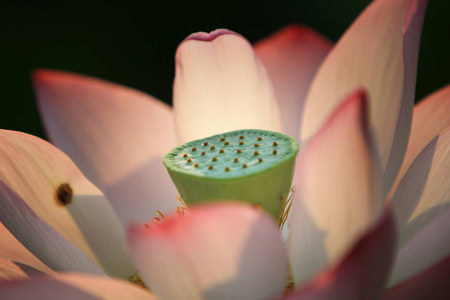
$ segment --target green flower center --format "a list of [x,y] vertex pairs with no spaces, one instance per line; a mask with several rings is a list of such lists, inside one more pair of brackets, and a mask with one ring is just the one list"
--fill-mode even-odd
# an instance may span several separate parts
[[242,201],[260,207],[278,221],[291,187],[295,164],[295,159],[300,147],[295,139],[280,133],[262,130],[247,129],[229,132],[189,142],[172,149],[162,160],[182,198],[187,205],[208,202],[228,200]]

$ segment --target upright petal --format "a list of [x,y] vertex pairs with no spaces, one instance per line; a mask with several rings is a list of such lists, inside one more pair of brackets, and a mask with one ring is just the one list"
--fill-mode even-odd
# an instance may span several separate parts
[[363,300],[379,299],[383,291],[393,258],[395,247],[395,224],[393,215],[390,209],[386,209],[384,215],[379,222],[362,235],[359,239],[338,263],[320,274],[305,286],[299,288],[291,294],[287,295],[283,300],[292,300],[296,299],[307,300]]
[[426,145],[442,131],[450,125],[450,85],[432,94],[420,102],[414,109],[410,139],[408,145],[406,154],[400,171],[390,193],[391,194],[387,199],[391,199],[400,181],[413,161]]
[[147,291],[130,283],[116,279],[76,274],[60,274],[57,276],[42,276],[26,279],[0,283],[0,298],[14,300],[28,299],[39,300],[57,299],[72,300],[96,300],[100,299],[117,300],[127,299],[146,300],[155,300],[159,299]]
[[270,36],[255,44],[255,51],[257,55],[266,69],[274,87],[275,95],[279,106],[282,124],[286,134],[296,138],[299,136],[299,128],[305,99],[311,83],[317,70],[332,46],[331,41],[305,26],[293,25],[284,28]]
[[123,228],[108,201],[99,190],[86,179],[67,156],[50,144],[40,139],[23,133],[0,130],[0,204],[0,221],[20,242],[40,260],[50,268],[59,271],[76,271],[103,274],[99,267],[110,275],[124,277],[132,274],[135,270],[124,251],[123,238]]
[[327,264],[336,262],[344,254],[357,238],[378,220],[382,206],[381,193],[381,173],[379,163],[370,133],[366,97],[363,91],[356,91],[347,98],[335,111],[326,123],[312,139],[308,142],[300,156],[296,166],[295,199],[291,214],[291,241],[289,251],[294,277],[297,284],[303,283],[318,271],[324,268]]
[[450,208],[450,186],[449,181],[450,159],[450,126],[431,141],[421,152],[413,162],[401,181],[391,202],[397,217],[400,235],[399,236],[399,246],[401,247],[407,243],[412,237]]
[[316,132],[342,98],[357,86],[366,87],[371,98],[371,115],[381,159],[383,170],[383,182],[384,196],[388,193],[400,168],[407,146],[411,123],[414,99],[419,42],[421,34],[422,25],[427,4],[427,0],[378,0],[372,2],[342,37],[321,66],[313,83],[305,105],[303,124],[301,128],[301,141],[306,140]]
[[448,177],[450,166],[450,126],[430,142],[422,151],[413,162],[400,183],[392,201],[397,217],[400,235],[398,243],[400,248],[391,280],[392,285],[403,281],[419,273],[450,254],[450,188]]
[[434,221],[423,229],[417,234],[405,245],[398,251],[395,263],[390,280],[389,285],[393,286],[403,282],[419,274],[440,261],[450,256],[450,209],[447,209],[447,211]]
[[228,30],[217,30],[210,33],[197,33],[190,36],[181,43],[176,53],[176,74],[174,84],[174,106],[179,143],[182,143],[224,132],[240,129],[263,129],[281,132],[281,128],[278,109],[271,83],[262,64],[256,56],[250,43],[241,36]]
[[50,140],[72,158],[86,176],[103,191],[110,201],[122,222],[147,220],[155,215],[157,210],[165,211],[176,208],[176,191],[161,161],[166,152],[176,145],[172,111],[168,106],[150,96],[134,90],[97,79],[64,72],[40,70],[33,75],[39,106]]
[[147,230],[143,225],[130,227],[128,238],[128,247],[145,281],[153,292],[163,299],[264,299],[283,292],[288,272],[286,253],[277,227],[269,216],[264,215],[252,207],[237,203],[222,203],[191,208],[191,214],[181,217],[175,216],[165,223]]

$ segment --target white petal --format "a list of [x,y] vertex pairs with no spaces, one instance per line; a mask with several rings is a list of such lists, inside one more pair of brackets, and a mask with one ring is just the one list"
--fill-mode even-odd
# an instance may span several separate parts
[[181,217],[175,216],[168,222],[147,230],[143,225],[132,227],[129,232],[128,245],[132,256],[146,282],[154,293],[164,299],[263,299],[283,292],[288,274],[286,253],[277,227],[269,216],[263,215],[253,208],[239,203],[222,203],[220,204],[200,206],[191,209],[191,214]]
[[281,127],[279,117],[278,108],[271,83],[264,68],[256,56],[249,42],[239,35],[226,30],[217,30],[209,34],[205,33],[197,33],[190,36],[180,44],[176,53],[176,73],[174,85],[174,106],[179,143],[183,143],[223,132],[240,129],[264,129],[281,132]]
[[39,105],[49,137],[54,144],[70,156],[88,178],[105,193],[124,225],[131,221],[145,221],[154,216],[157,210],[165,211],[176,208],[176,190],[162,163],[162,157],[176,145],[172,111],[168,106],[150,96],[134,90],[97,79],[69,73],[53,71],[39,71],[34,74],[34,79]]
[[390,200],[400,181],[413,161],[427,144],[442,131],[450,125],[450,86],[447,86],[424,99],[414,108],[414,112],[410,139],[408,145],[406,154],[401,169],[388,197]]
[[333,45],[329,40],[305,26],[292,25],[282,29],[270,36],[255,44],[255,51],[265,68],[273,84],[276,98],[279,106],[283,127],[287,135],[297,138],[299,135],[299,126],[305,99],[313,78],[318,68]]
[[410,129],[414,99],[418,51],[422,25],[427,4],[427,0],[378,0],[372,2],[347,31],[330,53],[319,70],[313,83],[305,105],[303,124],[301,128],[301,141],[305,140],[312,136],[320,127],[330,113],[343,97],[356,87],[361,86],[368,89],[368,93],[371,98],[371,119],[374,126],[383,169],[383,182],[384,196],[388,193],[400,168],[406,149]]
[[123,242],[123,228],[109,203],[102,193],[84,177],[69,158],[52,145],[38,138],[23,133],[0,130],[0,201],[0,220],[11,233],[40,260],[52,269],[102,273],[95,264],[111,275],[125,277],[132,274],[135,270],[124,251]]
[[42,300],[54,299],[75,300],[92,300],[105,299],[112,300],[133,299],[140,300],[157,300],[158,298],[142,288],[122,280],[77,274],[60,274],[57,276],[40,276],[28,279],[20,280],[13,282],[8,282],[0,283],[0,299],[19,300],[25,299]]
[[380,214],[382,204],[381,197],[381,171],[369,130],[367,114],[367,101],[365,95],[362,91],[356,91],[347,98],[335,111],[323,127],[309,142],[300,155],[296,168],[297,172],[295,184],[295,199],[291,214],[291,240],[289,252],[296,284],[302,283],[328,264],[333,263],[343,255],[359,236],[377,221]]

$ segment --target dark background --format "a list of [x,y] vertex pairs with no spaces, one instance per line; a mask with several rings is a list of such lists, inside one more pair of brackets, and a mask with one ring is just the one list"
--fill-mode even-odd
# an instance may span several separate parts
[[[30,74],[33,69],[40,68],[61,69],[102,78],[144,91],[170,103],[172,96],[172,85],[174,74],[174,53],[179,42],[192,32],[201,31],[211,31],[217,28],[227,28],[237,32],[254,42],[288,24],[299,23],[308,25],[335,42],[371,0],[291,0],[269,1],[258,0],[250,1],[184,1],[179,3],[172,1],[148,1],[144,6],[130,1],[123,2],[43,1],[22,0],[12,1],[0,0],[0,128],[18,130],[44,137],[30,82]],[[450,82],[450,0],[430,0],[423,31],[418,71],[416,98],[419,99]]]

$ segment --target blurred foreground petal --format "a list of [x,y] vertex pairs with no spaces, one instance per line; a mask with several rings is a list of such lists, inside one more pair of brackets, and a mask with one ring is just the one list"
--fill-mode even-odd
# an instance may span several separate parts
[[449,282],[450,274],[450,256],[434,265],[426,270],[405,282],[386,291],[382,300],[426,300],[430,299],[437,300],[443,300],[450,299],[450,286]]
[[148,229],[141,225],[135,225],[130,229],[128,237],[128,248],[144,280],[155,294],[164,299],[263,299],[283,292],[288,274],[286,253],[277,227],[269,216],[262,214],[252,207],[238,203],[222,203],[218,204],[198,206],[191,209],[191,213],[183,217],[173,216],[169,222]]
[[117,300],[129,299],[144,300],[157,300],[158,298],[152,295],[147,291],[142,288],[127,282],[116,279],[99,277],[87,275],[73,274],[59,274],[56,276],[42,276],[10,282],[0,282],[0,299],[17,300],[27,299],[40,300],[56,299],[73,300],[96,300],[100,299]]
[[310,283],[285,297],[286,300],[296,299],[307,300],[366,300],[379,299],[383,291],[393,258],[395,243],[395,224],[393,216],[390,209],[386,209],[383,216],[378,223],[367,231],[357,242],[338,264],[320,274]]

